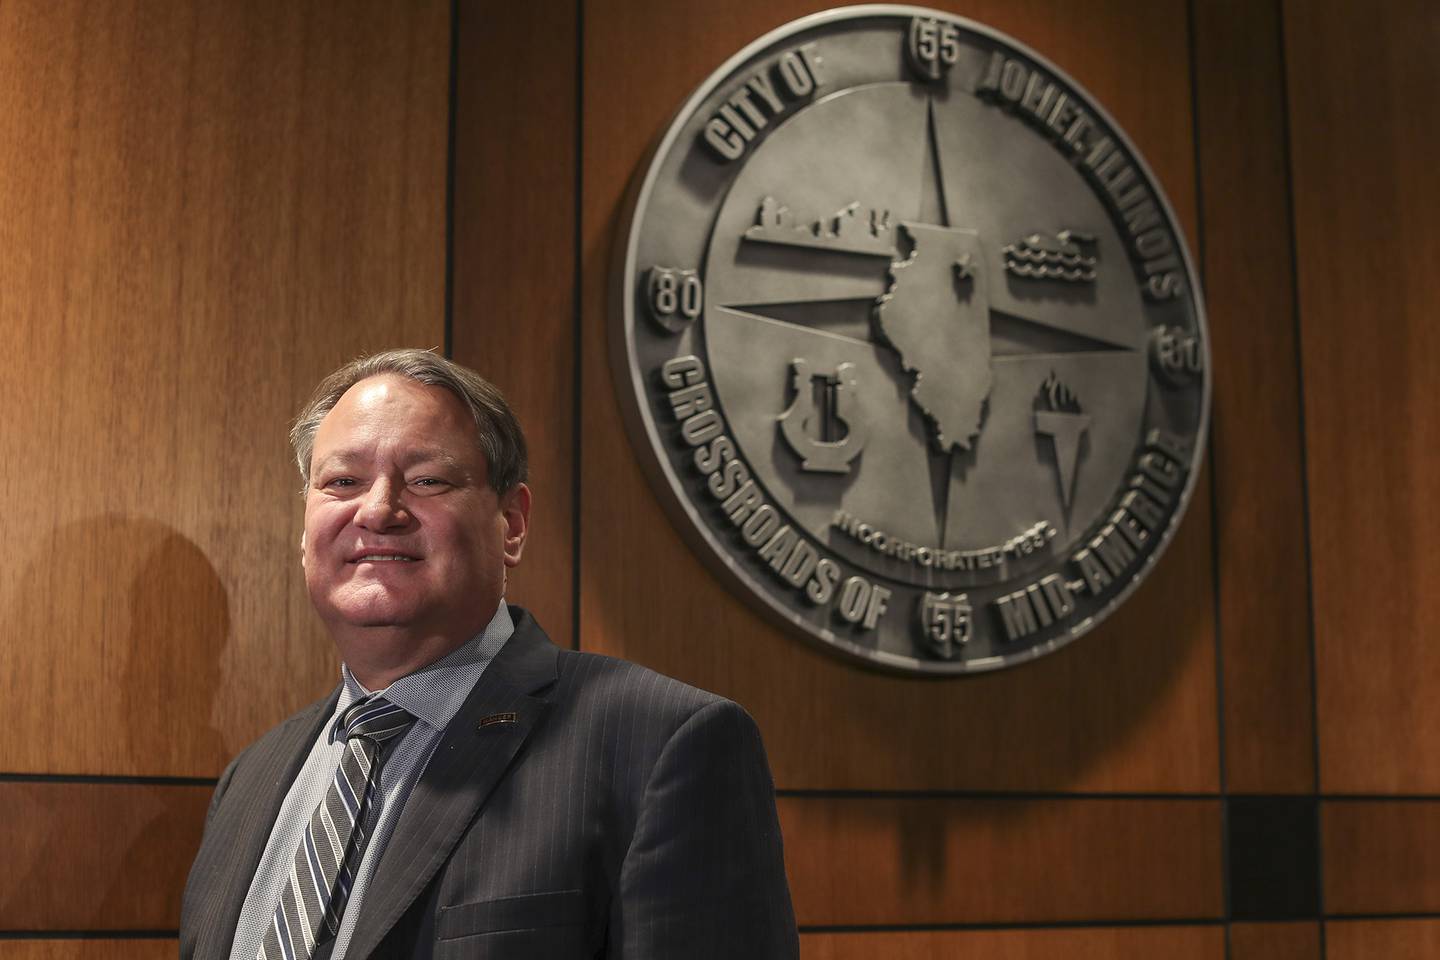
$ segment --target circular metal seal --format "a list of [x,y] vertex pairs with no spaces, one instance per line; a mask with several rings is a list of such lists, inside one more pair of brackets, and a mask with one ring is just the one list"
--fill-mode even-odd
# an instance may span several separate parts
[[1193,489],[1207,424],[1210,383],[1205,320],[1195,273],[1171,208],[1132,143],[1084,89],[1035,52],[990,28],[945,14],[911,7],[861,6],[806,17],[762,37],[715,72],[686,102],[658,145],[622,226],[611,358],[633,441],[674,521],[706,560],[746,597],[808,638],[872,665],[915,674],[957,674],[1014,665],[1053,650],[1093,628],[1132,591],[1171,538]]

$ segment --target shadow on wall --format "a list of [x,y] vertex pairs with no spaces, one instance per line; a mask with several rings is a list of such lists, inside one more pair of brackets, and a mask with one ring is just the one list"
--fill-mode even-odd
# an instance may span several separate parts
[[129,651],[121,689],[123,715],[131,719],[132,736],[142,748],[147,743],[174,743],[182,725],[184,753],[173,758],[182,762],[186,759],[226,762],[227,747],[214,721],[212,705],[222,679],[221,658],[229,639],[230,627],[228,596],[218,574],[200,548],[177,532],[154,524],[163,531],[136,566],[127,591],[131,624],[125,640]]
[[66,524],[54,531],[7,591],[4,606],[13,639],[0,661],[21,736],[8,742],[15,753],[0,765],[6,771],[139,775],[191,775],[193,771],[218,769],[229,757],[212,715],[212,704],[221,681],[221,659],[229,639],[230,619],[227,591],[203,550],[173,528],[154,520],[110,514]]
[[[6,741],[14,754],[0,768],[6,771],[150,776],[185,775],[222,766],[229,753],[212,715],[230,628],[228,595],[213,565],[197,545],[171,527],[149,519],[106,515],[64,525],[49,535],[41,551],[7,587],[4,609],[15,638],[0,655],[0,684],[12,698],[19,735]],[[208,786],[118,783],[80,784],[16,783],[20,816],[9,844],[9,868],[0,879],[0,914],[25,928],[131,928],[143,919],[152,929],[174,926],[175,898],[197,841]],[[56,898],[54,890],[91,888],[93,898]]]

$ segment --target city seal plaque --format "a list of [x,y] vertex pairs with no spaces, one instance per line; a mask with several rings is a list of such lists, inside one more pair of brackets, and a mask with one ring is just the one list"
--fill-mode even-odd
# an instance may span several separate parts
[[874,666],[915,674],[960,674],[1024,663],[1090,631],[1130,594],[1172,537],[1191,493],[1206,432],[1210,384],[1205,320],[1195,274],[1172,210],[1133,144],[1086,91],[1038,54],[988,27],[926,9],[866,5],[815,15],[778,29],[734,56],[692,94],[659,142],[620,225],[611,356],[632,439],[674,521],[708,563],[747,598],[809,639]]

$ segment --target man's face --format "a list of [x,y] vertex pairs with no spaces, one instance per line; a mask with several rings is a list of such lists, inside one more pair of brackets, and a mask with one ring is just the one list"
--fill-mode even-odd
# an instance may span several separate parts
[[398,627],[421,636],[445,636],[459,642],[479,631],[491,618],[504,592],[506,568],[518,564],[528,523],[529,492],[522,483],[502,497],[488,486],[488,464],[477,444],[477,427],[464,405],[449,391],[390,374],[365,379],[349,389],[321,422],[314,439],[301,557],[312,602],[337,639],[356,635],[353,628]]

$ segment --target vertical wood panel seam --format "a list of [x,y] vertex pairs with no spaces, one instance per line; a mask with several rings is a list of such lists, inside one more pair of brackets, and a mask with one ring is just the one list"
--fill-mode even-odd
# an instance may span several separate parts
[[[1225,709],[1223,632],[1224,626],[1221,599],[1221,537],[1217,488],[1221,480],[1214,439],[1215,419],[1211,416],[1208,436],[1204,438],[1209,456],[1209,479],[1213,634],[1214,653],[1218,780],[1220,796],[1220,837],[1222,912],[1224,920],[1224,954],[1227,960],[1232,956],[1231,931],[1232,905],[1227,766],[1227,733]],[[1204,172],[1200,123],[1197,35],[1194,0],[1186,0],[1187,46],[1194,174],[1193,183],[1198,268],[1203,292],[1206,287],[1207,242],[1205,229]]]
[[450,0],[449,74],[448,83],[445,201],[445,247],[443,329],[443,356],[453,358],[454,268],[455,205],[456,185],[459,47],[459,0]]
[[[1312,723],[1313,792],[1319,802],[1322,780],[1321,772],[1320,723],[1318,713],[1318,653],[1317,649],[1312,547],[1312,517],[1309,486],[1308,443],[1306,428],[1305,379],[1301,293],[1298,278],[1298,255],[1295,214],[1295,174],[1291,129],[1291,100],[1286,35],[1286,14],[1284,0],[1274,0],[1273,7],[1276,18],[1280,93],[1284,108],[1281,131],[1286,183],[1284,198],[1290,258],[1290,278],[1295,349],[1296,384],[1303,527],[1303,546],[1307,607],[1307,629],[1310,653],[1310,684]],[[1324,852],[1323,833],[1324,811],[1321,807],[1316,818],[1316,878],[1319,914],[1325,916]],[[1320,923],[1320,960],[1328,957],[1325,924]]]
[[584,0],[574,0],[575,27],[574,138],[572,270],[572,303],[571,494],[572,516],[571,593],[572,610],[570,647],[574,650],[581,649],[581,593],[582,467],[583,441],[581,427],[584,287],[583,256],[583,181],[585,45]]

